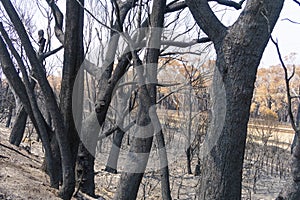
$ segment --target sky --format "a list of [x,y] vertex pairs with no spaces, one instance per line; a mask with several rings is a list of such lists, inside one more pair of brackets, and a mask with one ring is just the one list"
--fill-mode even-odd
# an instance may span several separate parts
[[[292,59],[293,64],[300,64],[300,10],[300,6],[291,0],[285,0],[284,6],[279,19],[273,31],[272,35],[274,39],[278,41],[281,52],[283,57],[289,56],[292,53],[296,53],[293,60]],[[261,59],[260,67],[268,67],[272,65],[276,65],[279,64],[279,61],[275,46],[270,40]],[[223,17],[223,23],[226,25],[230,25],[235,21],[238,16],[240,12],[233,9],[228,9],[225,15],[222,15],[225,13],[221,11],[220,10],[219,15]],[[61,8],[64,7],[64,1],[58,1],[60,5]],[[299,23],[299,24],[292,23],[285,19],[289,19],[291,20]],[[215,9],[217,10],[219,8],[222,10],[222,6]]]
[[[296,53],[292,62],[295,64],[300,64],[300,6],[291,0],[285,0],[285,3],[279,19],[273,31],[272,35],[275,40],[278,40],[279,46],[283,56],[284,57],[288,56],[292,53]],[[226,7],[218,6],[219,7],[213,8],[216,12],[218,17],[222,18],[222,22],[226,25],[231,25],[235,21],[238,16],[240,12],[234,9]],[[271,42],[269,42],[263,55],[260,65],[262,67],[267,67],[273,65],[279,64],[279,60],[274,44]],[[59,0],[58,3],[60,8],[64,11],[65,9],[65,1]],[[291,20],[299,23],[299,24],[292,23],[285,19],[289,19]],[[46,23],[42,23],[45,25],[39,28],[46,28]],[[226,12],[224,15],[224,8],[226,8]],[[59,42],[57,45],[60,46]]]
[[[272,35],[274,39],[278,41],[279,47],[283,57],[289,56],[292,53],[296,53],[294,63],[292,64],[300,64],[300,8],[293,0],[285,0],[285,3],[279,19],[273,31]],[[273,43],[269,41],[269,43],[264,53],[260,66],[265,67],[272,65],[278,64],[279,62],[278,56],[275,47]],[[289,19],[291,20],[299,23],[299,24],[292,23],[285,19]]]

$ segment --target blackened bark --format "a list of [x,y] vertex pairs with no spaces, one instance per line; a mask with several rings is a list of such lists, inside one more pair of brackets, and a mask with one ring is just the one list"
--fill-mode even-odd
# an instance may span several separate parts
[[164,14],[166,11],[166,1],[162,0],[158,1],[153,1],[153,10],[150,17],[150,22],[151,26],[158,30],[150,32],[149,42],[150,46],[155,48],[148,48],[146,56],[147,72],[147,77],[151,83],[146,86],[149,91],[151,106],[153,109],[151,113],[151,120],[154,125],[154,133],[157,144],[159,155],[160,168],[161,186],[161,192],[163,200],[171,200],[171,194],[169,176],[168,159],[165,144],[164,136],[160,122],[156,112],[156,108],[155,108],[157,100],[157,88],[156,83],[158,83],[157,77],[158,71],[158,65],[157,65],[160,53],[160,37],[162,33],[160,28],[164,27]]
[[164,135],[161,129],[155,136],[158,145],[157,146],[157,147],[159,150],[160,169],[161,184],[161,188],[162,198],[165,200],[170,200],[172,199],[171,194],[170,183],[169,178],[169,174],[168,159],[165,144]]
[[23,106],[22,105],[19,111],[14,122],[13,128],[12,128],[9,140],[10,143],[14,145],[19,146],[22,140],[26,126],[27,119],[28,115]]
[[[133,52],[134,67],[136,67],[138,78],[138,105],[137,126],[136,132],[133,137],[128,156],[128,162],[125,169],[126,171],[122,173],[118,189],[114,199],[136,199],[140,183],[142,179],[148,160],[153,138],[154,131],[158,131],[159,123],[155,117],[157,117],[155,108],[156,100],[157,67],[158,60],[160,51],[161,29],[157,29],[157,27],[163,27],[164,16],[164,12],[166,5],[166,0],[155,0],[153,3],[153,7],[150,22],[153,27],[151,27],[149,32],[150,34],[148,43],[151,48],[146,49],[145,64],[147,65],[147,77],[144,76],[144,71],[146,67],[142,67],[143,63],[139,59],[135,52]],[[163,198],[170,199],[170,193],[167,194],[163,192]],[[166,183],[164,178],[169,178],[162,174],[162,184]],[[163,137],[158,139],[158,141],[162,146],[163,144]],[[146,77],[151,84],[145,84]],[[168,189],[169,184],[167,181],[166,189]],[[162,136],[161,132],[154,132]],[[155,107],[150,108],[151,106]]]
[[105,169],[105,171],[112,173],[117,174],[117,168],[119,155],[122,142],[124,135],[124,131],[123,131],[120,129],[119,129],[115,132],[117,133],[114,133],[112,146],[110,152],[107,163]]
[[6,40],[10,49],[18,63],[22,73],[25,82],[26,88],[20,78],[10,58],[8,51],[4,42],[0,36],[0,60],[2,64],[3,68],[3,72],[4,72],[14,90],[21,100],[27,113],[30,115],[32,121],[35,126],[38,133],[41,137],[45,151],[45,155],[47,163],[47,167],[49,171],[50,181],[52,187],[58,188],[58,184],[59,184],[57,176],[55,174],[49,140],[48,133],[49,128],[46,123],[39,109],[38,108],[33,89],[32,85],[30,85],[26,70],[21,58],[17,53],[7,35],[6,32],[1,29],[1,33]]
[[95,112],[92,112],[83,122],[82,126],[81,135],[81,141],[79,145],[79,149],[78,154],[76,166],[78,186],[79,186],[81,191],[91,196],[95,196],[94,192],[95,188],[94,177],[94,163],[96,151],[96,148],[98,140],[98,132],[99,134],[101,128],[97,122],[97,117]]
[[[20,107],[18,112],[12,129],[11,132],[9,140],[11,144],[13,144],[17,146],[19,146],[22,140],[26,126],[28,115],[23,105],[21,103],[21,107]],[[23,64],[20,58],[15,50],[12,46],[12,45],[13,44],[8,41],[11,50],[15,57],[19,57],[17,58],[19,65],[23,65]],[[30,85],[32,91],[32,93],[34,89],[36,84],[32,79]],[[35,97],[28,101],[36,101]],[[37,131],[38,139],[41,132]],[[43,119],[40,121],[44,121]],[[36,103],[35,103],[36,105],[38,104]],[[34,127],[37,128],[39,127]]]
[[10,127],[12,119],[13,114],[13,110],[14,106],[12,105],[10,105],[8,109],[8,113],[5,127]]
[[[203,167],[198,196],[199,199],[241,199],[241,190],[243,159],[251,101],[253,93],[257,69],[260,60],[283,5],[283,0],[270,0],[262,1],[256,0],[248,1],[244,10],[233,26],[226,28],[216,17],[210,8],[206,0],[186,0],[187,4],[198,24],[212,40],[215,46],[217,54],[217,59],[216,63],[218,72],[215,75],[215,79],[212,87],[218,89],[214,95],[216,104],[212,111],[213,112],[210,130],[205,141],[205,154],[203,160]],[[224,88],[224,96],[217,96],[222,87]],[[223,99],[220,98],[225,98],[225,103],[222,103]],[[224,117],[220,116],[222,112]],[[215,139],[218,134],[219,138]]]
[[55,34],[57,38],[60,42],[62,44],[64,44],[64,34],[62,28],[63,30],[63,15],[59,8],[56,4],[55,1],[51,0],[46,0],[49,5],[54,16],[55,22],[55,26],[54,28]]
[[70,145],[68,139],[66,134],[65,136],[65,128],[63,123],[60,123],[63,121],[63,117],[61,113],[57,104],[55,96],[51,87],[47,80],[45,72],[39,60],[36,56],[36,53],[33,48],[30,41],[26,31],[16,11],[10,1],[6,0],[0,2],[3,6],[11,20],[19,36],[27,56],[32,67],[33,72],[35,77],[39,84],[43,93],[46,97],[46,106],[50,113],[53,120],[53,124],[60,149],[62,165],[63,173],[63,184],[60,192],[60,196],[64,199],[70,199],[74,191],[75,183],[75,177],[71,151]]
[[192,103],[191,98],[192,88],[192,83],[191,76],[189,81],[190,83],[189,94],[187,95],[188,101],[187,105],[189,109],[188,110],[188,121],[187,138],[187,147],[186,151],[187,163],[187,168],[188,174],[192,174],[191,163],[192,159],[191,142],[191,138],[192,132],[191,134],[192,124]]
[[[116,174],[117,172],[117,168],[120,150],[125,132],[124,133],[124,129],[120,128],[124,126],[124,114],[128,100],[129,96],[125,93],[123,88],[119,88],[116,93],[116,101],[115,105],[116,109],[116,123],[119,128],[116,130],[113,136],[113,140],[108,159],[106,164],[105,171],[110,172]],[[119,82],[124,82],[123,80]],[[128,111],[131,112],[131,110]]]
[[[113,91],[117,83],[120,79],[125,73],[130,60],[131,60],[131,54],[129,53],[122,55],[112,76],[115,54],[116,56],[117,47],[120,35],[119,35],[114,31],[111,32],[111,37],[108,43],[108,49],[106,53],[105,61],[111,63],[104,63],[107,64],[103,66],[104,70],[99,81],[100,82],[98,90],[98,94],[95,106],[95,111],[97,115],[98,122],[101,127],[104,122],[106,117],[107,111],[111,101]],[[113,26],[116,30],[121,32],[124,21],[126,16],[129,11],[135,4],[138,0],[129,0],[120,5],[116,5],[119,7],[119,19],[115,22]]]
[[[153,138],[153,128],[149,114],[150,106],[151,104],[148,91],[145,84],[141,84],[143,85],[139,85],[138,100],[139,103],[137,121],[137,126],[136,131],[133,137],[128,156],[127,162],[125,168],[125,172],[122,173],[118,189],[113,199],[119,200],[120,199],[125,200],[129,200],[136,199],[140,183],[142,179],[148,160],[152,144]],[[141,68],[141,61],[139,65],[135,64],[139,68]],[[144,73],[140,73],[139,76],[143,74]]]
[[[78,113],[82,113],[82,96],[72,100],[73,89],[82,90],[81,87],[83,84],[83,79],[78,82],[78,87],[74,87],[76,76],[80,68],[84,58],[83,35],[83,26],[84,16],[83,9],[77,1],[68,0],[66,6],[66,28],[64,40],[64,62],[60,98],[60,108],[63,115],[63,120],[67,137],[71,152],[70,162],[69,164],[72,169],[72,173],[76,172],[75,171],[75,164],[77,159],[79,140],[78,132],[82,131],[81,130],[81,124],[82,115],[78,116],[77,131],[75,126],[75,122],[73,116],[72,107],[73,103],[79,111]],[[72,174],[69,181],[70,185],[66,186],[71,190],[74,191],[75,185],[75,174]],[[84,0],[80,0],[80,4],[84,5]],[[84,179],[87,177],[83,177]]]
[[78,184],[78,186],[82,192],[87,194],[93,197],[95,197],[95,181],[94,183],[95,176],[94,167],[95,155],[92,155],[85,146],[84,143],[80,142],[79,146],[77,162],[76,168],[76,172]]

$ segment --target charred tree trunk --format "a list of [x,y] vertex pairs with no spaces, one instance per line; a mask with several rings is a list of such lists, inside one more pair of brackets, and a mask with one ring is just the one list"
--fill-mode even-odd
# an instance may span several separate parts
[[187,139],[186,155],[187,159],[187,168],[188,174],[192,174],[191,164],[192,160],[191,142],[192,128],[192,98],[191,94],[192,92],[192,82],[191,77],[189,81],[190,83],[189,94],[187,95],[188,101],[187,105],[188,107],[188,116]]
[[13,110],[14,106],[12,105],[10,105],[8,109],[8,113],[5,127],[10,127],[13,115]]
[[95,197],[95,181],[94,183],[95,176],[94,167],[95,155],[92,155],[85,146],[82,142],[80,142],[79,146],[77,162],[77,166],[76,167],[78,186],[82,192],[87,194],[93,197]]
[[[148,160],[152,144],[154,132],[157,134],[161,133],[159,129],[159,122],[157,118],[155,106],[156,101],[157,66],[160,50],[160,49],[154,47],[160,47],[160,42],[162,30],[156,27],[163,27],[164,17],[164,13],[166,5],[166,0],[154,0],[150,23],[153,27],[150,28],[149,34],[149,47],[146,52],[145,59],[146,68],[138,57],[136,53],[132,51],[134,63],[134,67],[136,68],[138,79],[138,104],[137,127],[133,137],[128,156],[128,162],[125,168],[126,171],[122,173],[118,189],[114,199],[118,200],[121,199],[127,200],[136,199],[138,191]],[[162,172],[163,184],[168,190],[168,185],[165,185],[164,178],[168,179],[168,173],[166,177]],[[161,137],[157,139],[161,147],[163,146],[164,140]],[[163,193],[165,199],[170,199],[170,194]],[[149,84],[145,83],[146,78],[151,83]],[[146,70],[147,77],[144,77],[144,70]],[[168,172],[164,165],[164,172]]]
[[209,6],[207,0],[186,0],[187,4],[198,24],[210,38],[214,43],[217,54],[217,60],[216,62],[217,72],[213,81],[213,92],[214,104],[212,110],[212,122],[204,144],[203,167],[198,196],[199,199],[241,199],[241,194],[242,170],[245,145],[250,108],[257,68],[265,48],[283,5],[283,0],[264,0],[266,1],[255,0],[247,1],[246,6],[235,23],[229,28],[225,27],[216,17]]
[[114,133],[112,146],[110,152],[107,163],[105,169],[105,171],[112,173],[117,174],[117,168],[119,156],[121,146],[124,135],[124,131],[123,131],[119,129],[115,132],[117,133]]
[[165,200],[170,200],[172,199],[171,194],[170,183],[169,178],[169,174],[168,159],[165,144],[164,134],[163,134],[162,130],[158,132],[160,133],[156,133],[155,137],[157,142],[159,151],[160,167],[161,186],[161,188],[162,198]]
[[[158,83],[157,76],[158,72],[157,67],[158,69],[158,61],[160,53],[160,48],[148,48],[146,58],[146,64],[150,66],[147,67],[147,75],[150,81],[150,83],[147,87],[149,91],[150,98],[152,110],[151,115],[151,119],[154,124],[154,130],[155,139],[157,143],[157,146],[159,154],[160,169],[161,185],[161,192],[163,200],[171,200],[171,194],[169,176],[169,172],[167,152],[166,152],[164,135],[162,129],[159,118],[158,118],[156,110],[157,94],[157,87],[156,83]],[[159,1],[153,1],[153,11],[150,17],[150,25],[158,30],[150,32],[150,38],[149,42],[150,46],[155,47],[156,45],[160,47],[160,40],[161,32],[160,28],[162,28],[164,24],[164,14],[166,10],[166,0],[161,0]]]
[[[28,115],[23,105],[21,104],[15,120],[13,127],[11,131],[10,138],[9,140],[11,144],[13,144],[17,146],[19,146],[23,137],[26,126]],[[34,90],[36,84],[37,83],[32,80],[31,79],[30,85],[32,90]],[[34,99],[32,99],[32,101],[37,101]]]
[[[105,171],[112,173],[117,174],[117,168],[120,150],[125,132],[124,131],[124,130],[120,128],[118,129],[117,129],[113,136],[113,140],[109,156],[106,164]],[[123,88],[119,88],[116,93],[116,105],[115,103],[116,109],[116,123],[119,127],[123,127],[124,125],[124,118],[125,118],[124,114],[129,96],[125,93]],[[125,81],[121,80],[122,84]]]
[[[139,89],[138,96],[139,100],[139,104],[137,120],[137,126],[135,134],[134,132],[133,140],[131,144],[128,156],[128,161],[125,167],[125,172],[122,173],[120,181],[119,186],[115,195],[114,199],[118,200],[120,199],[125,200],[129,200],[136,199],[140,183],[142,179],[148,160],[152,144],[153,136],[153,128],[149,114],[150,105],[150,100],[148,91],[145,85],[141,85]],[[135,66],[141,67],[141,65],[137,65]]]
[[23,106],[22,105],[19,111],[14,122],[13,128],[12,128],[9,140],[10,143],[14,145],[19,146],[22,140],[26,126],[27,119],[28,115]]
[[[67,137],[71,152],[70,162],[69,165],[72,169],[72,173],[74,172],[70,177],[70,185],[66,186],[73,192],[75,187],[75,165],[77,159],[79,140],[78,132],[79,134],[81,130],[82,111],[83,101],[83,96],[76,98],[72,99],[72,95],[74,89],[82,91],[83,79],[79,81],[77,86],[74,85],[77,73],[79,71],[84,59],[83,34],[83,26],[84,16],[83,9],[79,3],[80,2],[84,6],[84,0],[76,1],[71,0],[67,0],[66,7],[66,28],[64,40],[64,60],[62,80],[61,86],[60,101],[60,109],[63,114],[63,120]],[[77,116],[78,120],[77,127],[75,126],[75,122],[73,117],[72,106],[79,111],[75,113],[81,116]],[[94,194],[94,191],[91,193]]]

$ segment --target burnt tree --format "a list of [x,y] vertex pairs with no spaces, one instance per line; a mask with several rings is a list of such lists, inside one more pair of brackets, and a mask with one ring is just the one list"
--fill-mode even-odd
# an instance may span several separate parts
[[[198,199],[241,199],[241,188],[243,161],[247,130],[247,124],[249,119],[251,99],[252,99],[257,70],[261,58],[264,50],[269,40],[270,35],[278,18],[283,5],[284,0],[251,0],[247,1],[244,9],[235,23],[229,27],[225,27],[217,18],[210,7],[207,0],[185,0],[197,23],[213,42],[217,55],[216,66],[217,70],[213,82],[213,93],[214,101],[211,127],[206,138],[205,143],[201,181],[199,185]],[[241,5],[230,1],[216,1],[219,2],[235,4],[237,8],[241,8]]]

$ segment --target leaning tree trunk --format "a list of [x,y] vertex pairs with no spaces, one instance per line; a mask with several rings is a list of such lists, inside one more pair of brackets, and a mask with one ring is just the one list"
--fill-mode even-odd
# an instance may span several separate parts
[[113,142],[110,151],[108,159],[106,164],[105,171],[112,173],[117,174],[117,168],[119,156],[120,151],[123,139],[125,132],[119,129],[114,133],[113,138]]
[[14,106],[12,103],[9,107],[7,117],[6,123],[5,127],[10,127],[13,115],[13,110]]
[[9,140],[10,143],[14,145],[19,146],[22,140],[26,126],[27,119],[28,115],[23,106],[23,104],[18,112],[18,113],[14,122],[13,128],[12,128]]
[[[26,126],[28,115],[28,114],[26,111],[26,110],[22,104],[21,104],[19,109],[10,135],[9,142],[14,145],[19,146],[22,140]],[[31,80],[30,85],[33,91],[34,90],[36,83],[35,81]],[[36,102],[36,98],[31,100],[35,100]]]
[[[120,150],[125,132],[121,129],[123,128],[118,128],[115,132],[113,136],[112,146],[111,147],[108,159],[106,164],[105,171],[112,173],[117,174],[117,168]],[[129,95],[125,93],[123,88],[119,88],[116,92],[115,98],[116,102],[115,104],[116,110],[116,123],[119,127],[123,127],[124,125],[124,121],[125,117],[124,114],[126,107]],[[120,82],[121,84],[125,81],[121,80]]]
[[203,152],[203,167],[201,179],[199,186],[198,199],[241,199],[241,188],[243,161],[250,107],[253,92],[257,69],[264,50],[283,5],[283,0],[264,0],[266,1],[255,0],[247,1],[245,8],[235,23],[231,27],[227,28],[219,21],[210,8],[206,0],[186,0],[187,4],[198,24],[211,39],[214,43],[217,54],[217,59],[216,63],[217,71],[214,78],[213,85],[214,90],[212,95],[214,103],[212,111],[212,122],[207,137],[206,136]]

